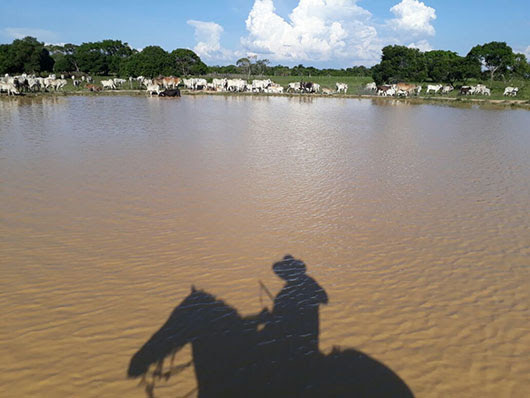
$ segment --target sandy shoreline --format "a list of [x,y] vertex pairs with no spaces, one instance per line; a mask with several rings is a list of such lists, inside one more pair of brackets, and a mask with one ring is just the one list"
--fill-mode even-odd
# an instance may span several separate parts
[[[402,97],[383,97],[375,95],[365,94],[305,94],[289,93],[279,94],[235,92],[197,91],[181,90],[182,95],[192,95],[190,96],[203,95],[238,96],[283,97],[316,98],[367,99],[398,102],[413,104],[445,104],[453,106],[482,105],[490,105],[504,108],[508,107],[513,108],[530,110],[530,101],[526,100],[505,100],[485,99],[454,97],[410,97],[406,98]],[[103,95],[107,96],[118,95],[133,95],[138,96],[143,95],[147,96],[145,90],[118,90],[112,91],[107,91],[96,92],[84,91],[68,91],[44,93],[33,93],[25,94],[24,97],[55,96],[98,96]],[[6,98],[8,96],[1,96]]]

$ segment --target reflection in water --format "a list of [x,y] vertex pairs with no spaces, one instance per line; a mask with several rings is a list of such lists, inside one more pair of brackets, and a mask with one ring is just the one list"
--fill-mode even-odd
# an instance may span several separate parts
[[[287,255],[283,260],[274,264],[273,271],[287,282],[275,299],[272,314],[266,309],[254,316],[242,317],[235,309],[206,292],[192,288],[190,294],[175,308],[166,322],[131,359],[128,371],[129,377],[143,376],[145,380],[150,365],[157,365],[146,383],[146,392],[149,397],[154,397],[155,382],[163,379],[167,380],[183,371],[190,363],[173,366],[175,356],[185,344],[191,343],[199,398],[232,397],[284,397],[413,398],[412,392],[398,376],[383,364],[355,349],[336,349],[326,355],[318,351],[319,322],[318,317],[318,305],[328,301],[325,291],[310,277],[305,274],[306,267],[303,262]],[[164,369],[163,362],[166,357],[171,357],[169,369]],[[266,325],[259,331],[261,324]]]

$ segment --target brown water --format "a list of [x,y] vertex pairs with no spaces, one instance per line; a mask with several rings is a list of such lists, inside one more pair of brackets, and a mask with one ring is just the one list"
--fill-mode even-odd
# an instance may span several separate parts
[[[189,293],[191,283],[216,295],[246,315],[260,311],[259,279],[275,294],[283,286],[270,267],[287,252],[305,260],[309,272],[327,291],[331,302],[321,309],[321,350],[328,351],[334,345],[355,347],[386,364],[404,379],[417,397],[526,397],[530,389],[530,111],[469,109],[364,100],[201,96],[171,100],[137,97],[73,97],[0,100],[0,396],[7,397],[145,397],[136,380],[125,379],[130,356],[161,326],[173,308]],[[157,397],[181,396],[195,387],[192,369],[157,387]],[[178,354],[176,362],[187,362],[190,350]]]

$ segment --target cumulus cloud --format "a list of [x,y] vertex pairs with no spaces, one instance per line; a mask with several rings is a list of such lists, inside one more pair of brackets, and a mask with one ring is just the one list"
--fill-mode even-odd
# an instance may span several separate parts
[[276,13],[273,0],[255,0],[254,4],[246,21],[246,27],[249,34],[241,39],[242,46],[247,50],[277,61],[327,61],[331,59],[377,61],[380,54],[381,42],[371,20],[371,13],[356,4],[358,0],[301,0],[286,19]]
[[232,52],[222,47],[220,42],[221,36],[224,30],[222,26],[214,22],[207,22],[195,20],[188,20],[187,24],[194,27],[195,31],[195,38],[197,42],[193,50],[201,57],[208,59],[218,59],[220,60],[232,57]]
[[435,34],[435,30],[431,23],[436,17],[435,9],[425,5],[423,2],[416,0],[402,0],[401,2],[393,6],[390,10],[397,18],[392,19],[389,21],[391,26],[398,30],[402,30],[409,33],[421,35],[422,34],[433,35]]
[[522,51],[519,51],[524,54],[528,58],[526,59],[530,59],[530,45],[525,48],[527,49],[523,49]]
[[407,47],[412,48],[416,48],[423,52],[434,50],[430,44],[427,40],[419,40],[418,42],[414,42],[410,43]]
[[48,30],[36,28],[18,27],[7,27],[2,30],[6,36],[12,39],[21,39],[29,36],[37,38],[39,41],[43,41],[49,43],[58,41],[58,35],[54,32]]

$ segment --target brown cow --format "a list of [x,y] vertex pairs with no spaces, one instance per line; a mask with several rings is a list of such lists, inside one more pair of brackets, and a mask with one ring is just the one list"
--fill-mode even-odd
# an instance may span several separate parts
[[101,91],[102,88],[99,86],[92,84],[88,84],[84,87],[90,91],[93,92],[97,92]]
[[402,83],[398,83],[396,86],[396,91],[400,91],[400,90],[407,93],[407,95],[411,95],[418,92],[418,88],[420,87],[414,84]]
[[173,88],[173,89],[177,88],[180,83],[180,78],[169,76],[171,77],[164,77],[162,80],[162,85],[166,88]]

